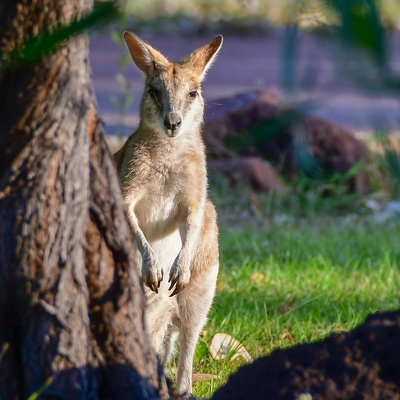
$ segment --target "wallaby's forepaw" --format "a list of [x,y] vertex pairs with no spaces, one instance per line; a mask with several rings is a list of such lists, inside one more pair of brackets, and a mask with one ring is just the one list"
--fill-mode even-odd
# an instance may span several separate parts
[[157,293],[162,281],[164,276],[164,272],[162,268],[160,268],[158,260],[155,254],[148,253],[148,256],[143,258],[142,277],[145,285],[149,287],[153,292]]
[[188,269],[184,270],[180,265],[179,261],[176,260],[173,265],[171,269],[168,282],[170,283],[169,291],[170,289],[171,291],[175,285],[175,289],[173,292],[170,296],[171,297],[177,294],[181,291],[188,285],[190,278],[190,270]]

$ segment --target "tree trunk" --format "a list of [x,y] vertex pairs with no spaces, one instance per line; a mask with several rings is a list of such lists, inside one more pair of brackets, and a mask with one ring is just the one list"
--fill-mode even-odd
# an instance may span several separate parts
[[[168,397],[166,383],[144,327],[142,287],[135,268],[133,253],[135,245],[125,213],[118,180],[112,158],[104,139],[102,125],[97,113],[88,58],[88,36],[82,35],[70,40],[52,55],[34,66],[18,66],[0,71],[0,241],[0,396],[1,400],[24,399],[43,386],[49,377],[53,380],[41,398],[86,399],[151,399]],[[0,56],[6,59],[12,50],[19,47],[33,36],[66,24],[90,11],[93,5],[92,0],[2,0],[0,6]]]

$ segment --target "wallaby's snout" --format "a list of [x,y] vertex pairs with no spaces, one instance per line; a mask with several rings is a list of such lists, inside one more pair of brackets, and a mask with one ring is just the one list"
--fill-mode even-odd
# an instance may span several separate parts
[[165,116],[164,121],[164,125],[167,130],[167,134],[171,137],[173,137],[177,135],[178,131],[182,124],[182,117],[180,113],[174,112],[170,112]]

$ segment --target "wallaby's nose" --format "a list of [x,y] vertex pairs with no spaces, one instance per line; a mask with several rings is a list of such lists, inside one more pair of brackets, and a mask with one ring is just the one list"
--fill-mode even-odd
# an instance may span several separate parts
[[171,112],[167,114],[164,119],[164,126],[168,129],[172,131],[174,131],[178,130],[182,123],[182,121],[181,117],[178,113],[174,112]]

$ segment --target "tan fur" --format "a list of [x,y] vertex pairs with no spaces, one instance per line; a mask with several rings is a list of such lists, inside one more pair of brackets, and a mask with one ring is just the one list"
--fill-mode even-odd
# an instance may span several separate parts
[[214,206],[207,196],[207,180],[205,150],[201,135],[204,107],[204,102],[201,95],[201,84],[206,72],[223,43],[221,35],[178,63],[169,62],[163,55],[134,35],[126,32],[124,37],[133,60],[145,75],[145,89],[141,104],[141,119],[138,129],[115,155],[118,170],[131,224],[137,240],[138,248],[137,259],[146,289],[146,321],[151,334],[153,345],[164,365],[168,363],[173,353],[175,339],[180,336],[180,349],[177,378],[177,388],[182,393],[190,393],[192,388],[192,365],[195,348],[214,296],[219,264],[217,217]]

